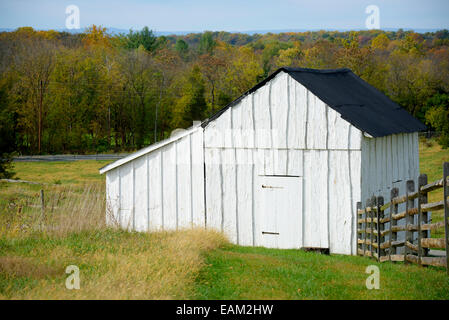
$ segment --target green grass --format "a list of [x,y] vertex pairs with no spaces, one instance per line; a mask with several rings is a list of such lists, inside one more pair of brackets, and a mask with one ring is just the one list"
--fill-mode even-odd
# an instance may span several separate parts
[[40,190],[43,189],[45,194],[49,194],[54,192],[55,187],[70,188],[74,191],[81,190],[87,185],[97,185],[104,188],[105,180],[105,176],[99,174],[99,169],[111,161],[104,161],[86,160],[84,161],[62,162],[14,162],[14,169],[16,175],[14,179],[40,183],[38,184],[14,183],[0,182],[0,208],[11,203],[36,200],[40,194]]
[[[449,149],[442,149],[435,140],[428,140],[422,139],[420,142],[420,172],[427,174],[429,183],[437,180],[443,178],[443,162],[449,162]],[[443,197],[442,189],[430,192],[428,200],[430,202],[442,201]],[[432,221],[434,223],[443,221],[444,215],[444,210],[432,211]],[[444,237],[444,228],[440,228],[440,229],[432,231],[432,238],[439,238]]]
[[[379,264],[369,258],[337,255],[321,255],[316,253],[297,250],[282,250],[250,247],[228,246],[208,253],[205,257],[207,267],[203,269],[197,279],[196,292],[193,298],[200,299],[449,299],[449,278],[441,268],[421,268],[416,265],[410,265],[387,263]],[[366,279],[370,275],[364,272],[369,265],[377,265],[380,270],[380,290],[367,290],[365,283]]]
[[105,176],[99,174],[98,169],[112,161],[104,161],[87,160],[83,161],[50,162],[14,162],[14,170],[16,173],[18,179],[49,184],[75,185],[101,182],[105,182]]

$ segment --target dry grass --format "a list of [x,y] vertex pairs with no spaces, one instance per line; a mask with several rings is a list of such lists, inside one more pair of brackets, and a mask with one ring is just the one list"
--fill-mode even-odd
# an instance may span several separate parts
[[[45,188],[45,212],[41,213],[39,191],[24,197],[13,197],[4,202],[0,212],[0,298],[7,299],[177,299],[188,298],[193,295],[194,282],[199,272],[204,266],[203,253],[228,243],[223,235],[201,229],[172,232],[141,233],[118,230],[105,224],[105,211],[104,186],[94,184],[85,187],[69,186],[53,186]],[[77,265],[80,270],[81,290],[67,290],[64,282],[68,276],[64,271],[68,265]]]
[[58,270],[50,267],[46,265],[33,262],[32,258],[24,257],[17,257],[14,256],[10,257],[0,257],[0,273],[7,274],[11,276],[18,277],[29,277],[39,279],[43,279],[49,276],[55,276],[61,274],[62,270]]
[[[10,281],[9,286],[2,290],[3,298],[16,299],[185,299],[193,296],[195,280],[199,272],[205,265],[202,254],[207,250],[216,249],[227,242],[222,235],[201,229],[138,235],[121,233],[119,239],[115,239],[108,245],[101,239],[96,243],[101,247],[81,253],[73,250],[73,246],[63,242],[46,250],[45,257],[41,256],[29,257],[0,257],[0,272],[6,279],[20,281],[25,277],[30,279],[29,284],[19,290],[15,290],[14,281]],[[68,265],[77,265],[80,270],[80,290],[68,290],[65,286],[65,280],[67,276],[64,271]],[[41,252],[42,248],[36,247],[37,251]]]
[[63,236],[73,232],[79,232],[85,230],[98,230],[106,228],[105,221],[105,197],[104,186],[99,184],[93,184],[80,187],[76,186],[47,186],[44,190],[44,208],[42,211],[42,203],[39,190],[25,196],[14,196],[1,203],[0,210],[0,233],[3,237],[12,238],[29,236],[35,233],[44,234],[48,236]]

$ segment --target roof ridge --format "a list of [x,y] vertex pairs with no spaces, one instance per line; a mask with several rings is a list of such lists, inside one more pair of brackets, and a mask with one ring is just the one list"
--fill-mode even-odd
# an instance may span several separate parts
[[327,69],[314,69],[310,68],[290,67],[282,67],[281,70],[285,70],[287,72],[300,72],[319,73],[341,73],[352,72],[349,68],[345,68]]

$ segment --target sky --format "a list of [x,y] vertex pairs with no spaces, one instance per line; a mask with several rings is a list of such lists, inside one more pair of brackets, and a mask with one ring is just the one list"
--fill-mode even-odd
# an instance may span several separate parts
[[365,11],[367,6],[375,5],[379,8],[380,28],[429,29],[449,29],[449,0],[443,0],[254,0],[132,0],[0,0],[0,28],[15,28],[25,26],[30,26],[36,29],[63,29],[66,25],[66,6],[75,4],[80,10],[80,27],[83,29],[93,24],[122,29],[131,29],[138,30],[145,26],[155,31],[239,31],[304,29],[309,30],[323,29],[328,30],[361,30],[366,29],[365,21],[369,15]]

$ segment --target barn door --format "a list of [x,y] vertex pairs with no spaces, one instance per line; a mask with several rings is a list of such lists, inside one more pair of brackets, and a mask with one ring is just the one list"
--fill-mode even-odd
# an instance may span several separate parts
[[299,248],[302,237],[301,217],[302,203],[302,177],[278,176],[260,176],[258,186],[261,204],[260,220],[261,242],[262,246],[272,248]]

